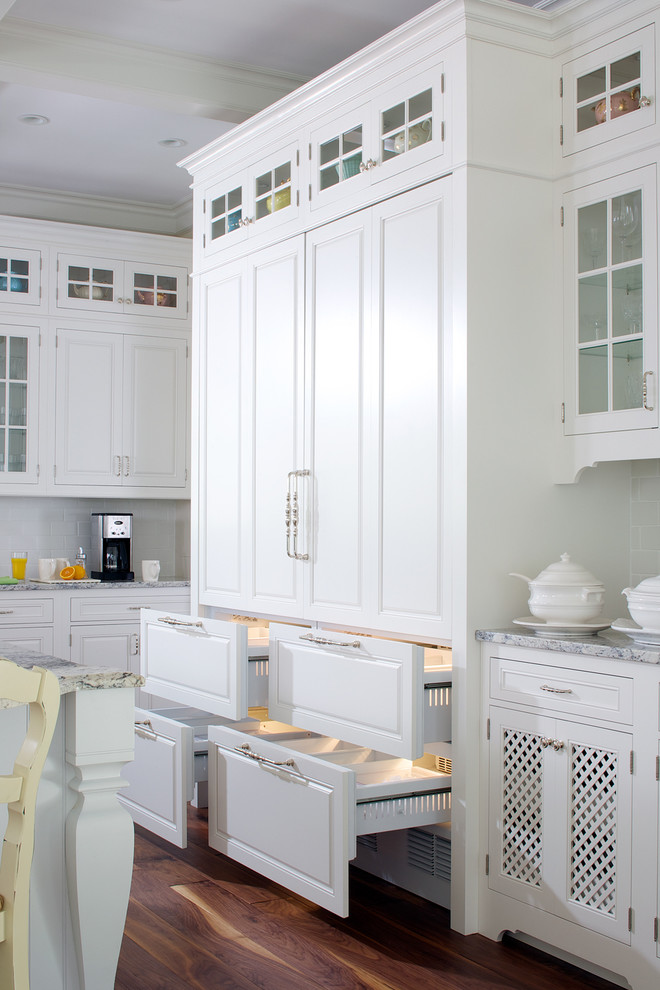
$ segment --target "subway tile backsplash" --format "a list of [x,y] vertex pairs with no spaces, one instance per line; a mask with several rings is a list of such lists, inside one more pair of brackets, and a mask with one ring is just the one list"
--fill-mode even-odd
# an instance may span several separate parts
[[660,460],[632,461],[630,516],[631,525],[630,576],[630,583],[633,587],[646,578],[660,574]]
[[133,568],[138,576],[142,559],[158,559],[161,563],[160,579],[188,580],[190,576],[190,503],[185,500],[142,500],[67,498],[31,498],[4,496],[0,500],[0,575],[11,573],[10,554],[13,549],[28,549],[27,578],[37,577],[37,558],[52,556],[74,558],[80,545],[89,556],[91,535],[91,512],[133,512]]

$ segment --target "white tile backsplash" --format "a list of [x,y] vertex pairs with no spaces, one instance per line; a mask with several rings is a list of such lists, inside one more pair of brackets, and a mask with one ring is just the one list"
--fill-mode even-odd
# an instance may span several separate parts
[[89,556],[91,536],[91,513],[108,511],[133,512],[133,568],[138,574],[142,559],[158,559],[161,563],[161,579],[189,580],[190,574],[190,503],[186,500],[144,500],[53,498],[28,498],[4,496],[0,499],[0,575],[11,574],[10,553],[15,548],[28,549],[27,578],[37,577],[37,558],[52,556],[74,558],[80,545]]
[[660,460],[633,461],[631,467],[631,486],[630,519],[631,523],[630,544],[630,585],[635,586],[643,579],[660,574]]

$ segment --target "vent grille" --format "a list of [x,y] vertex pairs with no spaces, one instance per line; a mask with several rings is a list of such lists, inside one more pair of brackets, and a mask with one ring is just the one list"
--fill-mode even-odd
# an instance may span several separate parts
[[419,870],[429,876],[438,878],[449,882],[451,878],[451,842],[448,838],[420,829],[412,829],[407,833],[408,849],[408,865],[412,868]]
[[452,771],[452,759],[447,757],[441,756],[435,756],[435,766],[437,771],[451,775]]
[[378,852],[378,835],[374,832],[369,834],[361,835],[357,837],[357,844],[358,846],[377,854]]
[[358,804],[357,808],[360,824],[372,822],[381,824],[396,821],[396,828],[406,828],[405,817],[413,817],[435,813],[444,815],[451,811],[451,790],[424,794],[378,800]]

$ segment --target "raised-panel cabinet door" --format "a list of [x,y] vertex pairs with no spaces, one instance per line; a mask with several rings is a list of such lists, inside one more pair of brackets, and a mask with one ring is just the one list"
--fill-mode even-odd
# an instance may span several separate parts
[[57,331],[55,439],[55,485],[93,485],[118,486],[122,484],[122,372],[123,336],[117,333],[65,329]]
[[139,624],[135,622],[128,624],[96,624],[71,626],[71,661],[91,667],[107,667],[138,672],[139,664]]
[[123,485],[183,488],[186,483],[187,381],[187,345],[184,339],[126,335],[124,339],[124,409],[122,475]]
[[375,599],[368,604],[365,569],[368,565],[365,539],[370,527],[363,525],[364,519],[376,511],[377,492],[372,477],[366,474],[369,458],[365,446],[365,423],[369,415],[367,387],[370,367],[378,361],[377,352],[368,350],[370,342],[368,325],[371,253],[371,212],[366,209],[349,218],[326,225],[308,235],[307,256],[306,382],[307,394],[306,466],[311,474],[303,481],[309,496],[309,515],[305,519],[304,549],[307,554],[306,618],[365,624]]
[[370,527],[375,545],[371,557],[377,596],[377,626],[410,635],[450,636],[447,482],[445,466],[446,422],[446,322],[448,281],[444,248],[450,181],[446,179],[391,200],[374,208],[373,288],[378,354],[378,382],[374,382],[375,408],[365,452],[371,461],[370,471],[378,477],[379,500],[365,516],[364,525]]
[[244,503],[247,516],[251,521],[247,549],[246,571],[249,576],[248,595],[252,609],[278,615],[294,616],[302,614],[303,573],[300,569],[300,558],[309,552],[307,544],[307,505],[308,477],[303,459],[303,318],[304,258],[303,237],[297,237],[249,258],[247,276],[249,288],[247,345],[245,350],[251,411],[251,445],[243,452],[251,468],[250,505]]

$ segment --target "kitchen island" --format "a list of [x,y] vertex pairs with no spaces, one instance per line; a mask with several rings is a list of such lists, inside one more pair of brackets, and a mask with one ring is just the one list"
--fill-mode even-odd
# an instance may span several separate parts
[[[30,911],[30,977],[32,990],[112,990],[129,896],[133,856],[133,821],[117,799],[117,790],[126,784],[120,776],[122,767],[134,757],[134,695],[143,678],[133,673],[104,667],[84,666],[24,648],[21,644],[0,641],[0,655],[28,669],[38,665],[52,671],[59,680],[62,699],[57,725],[40,784],[37,806]],[[25,731],[28,709],[0,700],[0,772],[9,773]],[[0,834],[4,834],[6,815],[0,822]]]

